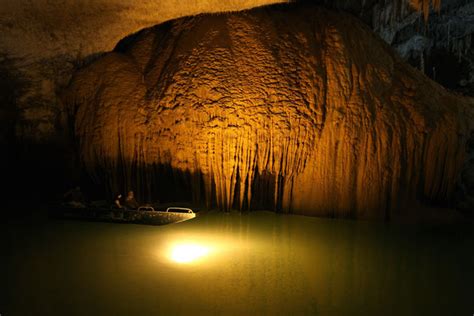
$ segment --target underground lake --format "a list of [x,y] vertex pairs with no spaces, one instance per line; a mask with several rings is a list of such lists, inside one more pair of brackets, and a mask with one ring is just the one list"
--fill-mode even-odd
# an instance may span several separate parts
[[208,212],[186,222],[162,226],[150,226],[55,220],[37,214],[31,217],[10,220],[0,228],[2,248],[1,272],[2,288],[0,312],[4,315],[213,315],[470,315],[474,310],[472,295],[474,288],[474,235],[471,224],[406,224],[327,219],[279,214],[257,211],[246,213]]
[[131,316],[154,315],[337,315],[474,315],[474,0],[205,0],[162,1],[102,0],[98,1],[0,0],[0,213],[0,316],[30,315]]

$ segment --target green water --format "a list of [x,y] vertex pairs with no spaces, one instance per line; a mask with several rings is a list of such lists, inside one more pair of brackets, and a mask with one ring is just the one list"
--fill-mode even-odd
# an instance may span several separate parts
[[[321,219],[296,216],[286,216],[257,211],[247,215],[211,213],[184,223],[159,227],[53,220],[43,218],[14,220],[0,226],[2,259],[0,279],[1,285],[0,312],[2,316],[19,315],[318,315],[474,315],[474,236],[472,224],[458,225],[402,225]],[[208,253],[189,263],[176,263],[170,255],[176,244],[193,244],[207,249]]]

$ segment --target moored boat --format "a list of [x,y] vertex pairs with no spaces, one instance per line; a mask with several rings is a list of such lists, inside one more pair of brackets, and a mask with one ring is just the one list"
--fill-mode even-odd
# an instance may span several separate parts
[[52,218],[73,219],[89,221],[95,221],[121,223],[127,223],[151,225],[163,225],[182,222],[196,217],[196,213],[189,208],[179,207],[169,207],[163,211],[158,211],[153,208],[153,206],[142,206],[135,210],[118,209],[99,207],[73,207],[65,205],[61,205],[52,208],[50,214]]

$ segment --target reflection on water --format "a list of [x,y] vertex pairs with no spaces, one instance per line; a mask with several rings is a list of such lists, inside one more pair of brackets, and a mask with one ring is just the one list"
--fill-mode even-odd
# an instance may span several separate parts
[[256,315],[270,314],[353,315],[472,315],[474,308],[472,297],[474,286],[474,237],[472,225],[425,226],[401,225],[332,220],[280,215],[264,212],[257,212],[244,215],[213,213],[183,223],[159,227],[66,221],[41,220],[2,224],[0,234],[2,246],[0,313],[7,315],[40,314],[96,315],[195,314]]
[[209,254],[210,250],[209,246],[205,245],[197,244],[193,242],[186,242],[184,243],[179,243],[173,246],[171,250],[170,257],[171,260],[178,263],[197,263],[201,259]]

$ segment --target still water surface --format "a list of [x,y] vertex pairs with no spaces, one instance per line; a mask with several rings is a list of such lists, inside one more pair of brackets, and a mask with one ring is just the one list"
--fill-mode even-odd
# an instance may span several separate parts
[[[209,213],[184,223],[157,227],[147,226],[53,220],[44,218],[16,220],[1,225],[0,236],[2,249],[0,314],[6,315],[251,315],[472,315],[474,311],[474,236],[472,224],[428,225],[407,225],[360,222],[279,215],[267,212],[256,212],[248,214]],[[180,252],[192,252],[197,249],[195,256]]]

